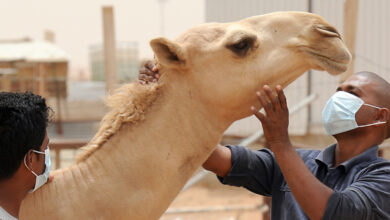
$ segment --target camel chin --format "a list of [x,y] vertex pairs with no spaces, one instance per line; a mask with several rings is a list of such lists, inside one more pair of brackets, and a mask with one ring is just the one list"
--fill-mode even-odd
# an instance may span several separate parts
[[313,69],[321,70],[326,71],[332,75],[337,75],[342,73],[346,71],[347,70],[350,58],[349,59],[347,54],[345,59],[342,59],[336,60],[331,57],[330,57],[309,51],[305,53],[307,56],[312,57],[317,61],[317,67],[314,66]]

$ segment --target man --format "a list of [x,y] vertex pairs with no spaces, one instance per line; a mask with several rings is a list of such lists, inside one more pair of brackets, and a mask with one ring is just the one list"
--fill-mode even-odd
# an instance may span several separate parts
[[[288,111],[285,97],[281,87],[277,85],[275,94],[268,85],[257,93],[259,101],[264,108],[266,114],[262,114],[252,107],[253,112],[262,123],[264,134],[272,150],[264,149],[256,151],[236,146],[218,146],[204,164],[204,168],[216,173],[222,183],[237,186],[242,186],[255,193],[266,196],[272,196],[272,219],[310,219],[390,219],[390,207],[387,203],[390,199],[390,164],[387,160],[377,157],[378,145],[390,136],[389,110],[390,106],[390,84],[376,74],[368,72],[361,72],[352,76],[339,86],[336,93],[329,99],[323,111],[323,120],[326,131],[335,137],[337,143],[322,151],[314,150],[295,150],[291,144],[288,135]],[[157,71],[149,62],[140,72],[140,80],[150,80]]]
[[20,93],[0,92],[0,220],[17,219],[20,206],[23,199],[28,193],[36,190],[46,182],[48,178],[50,169],[50,157],[48,145],[49,141],[46,130],[48,125],[49,109],[46,105],[45,100],[40,96],[29,93]]

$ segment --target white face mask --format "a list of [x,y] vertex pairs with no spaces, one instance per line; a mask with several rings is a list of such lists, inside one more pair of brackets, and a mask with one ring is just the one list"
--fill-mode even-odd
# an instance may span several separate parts
[[381,124],[385,124],[387,122],[377,122],[365,125],[358,125],[355,119],[356,112],[364,105],[378,109],[382,108],[369,104],[365,104],[363,100],[356,96],[346,92],[342,91],[338,91],[329,99],[324,108],[322,114],[322,120],[326,131],[329,135],[333,135],[341,133],[355,129],[359,127],[364,127]]
[[45,170],[43,174],[39,175],[36,174],[32,169],[27,166],[26,162],[26,158],[27,154],[24,158],[24,163],[27,169],[28,169],[36,176],[36,180],[34,188],[29,192],[33,192],[39,188],[47,182],[49,176],[51,164],[50,154],[49,145],[46,150],[44,152],[33,150],[33,152],[40,154],[44,154],[45,156]]

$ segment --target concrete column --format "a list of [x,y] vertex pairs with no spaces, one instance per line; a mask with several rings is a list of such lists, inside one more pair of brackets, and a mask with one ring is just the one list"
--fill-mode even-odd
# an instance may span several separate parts
[[115,37],[114,16],[113,9],[110,5],[102,8],[103,18],[103,29],[104,51],[104,59],[105,75],[106,89],[106,93],[116,88],[117,84],[117,79],[116,56],[116,50]]
[[38,92],[39,90],[39,95],[43,97],[46,97],[46,65],[43,63],[38,63],[38,73],[39,83],[39,87]]
[[3,91],[7,91],[7,92],[11,91],[11,76],[7,74],[3,74],[1,78],[2,86],[1,90]]
[[356,32],[357,27],[358,11],[358,0],[345,0],[344,7],[344,20],[343,29],[344,41],[350,52],[352,56],[352,58],[351,63],[350,63],[346,72],[340,75],[340,80],[338,81],[343,82],[350,76],[354,73],[355,52]]

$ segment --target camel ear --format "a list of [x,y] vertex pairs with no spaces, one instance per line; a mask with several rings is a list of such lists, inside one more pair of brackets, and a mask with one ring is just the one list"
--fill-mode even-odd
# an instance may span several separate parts
[[157,38],[150,41],[150,46],[151,46],[160,65],[176,68],[184,67],[186,63],[185,55],[183,49],[177,44],[165,38]]

